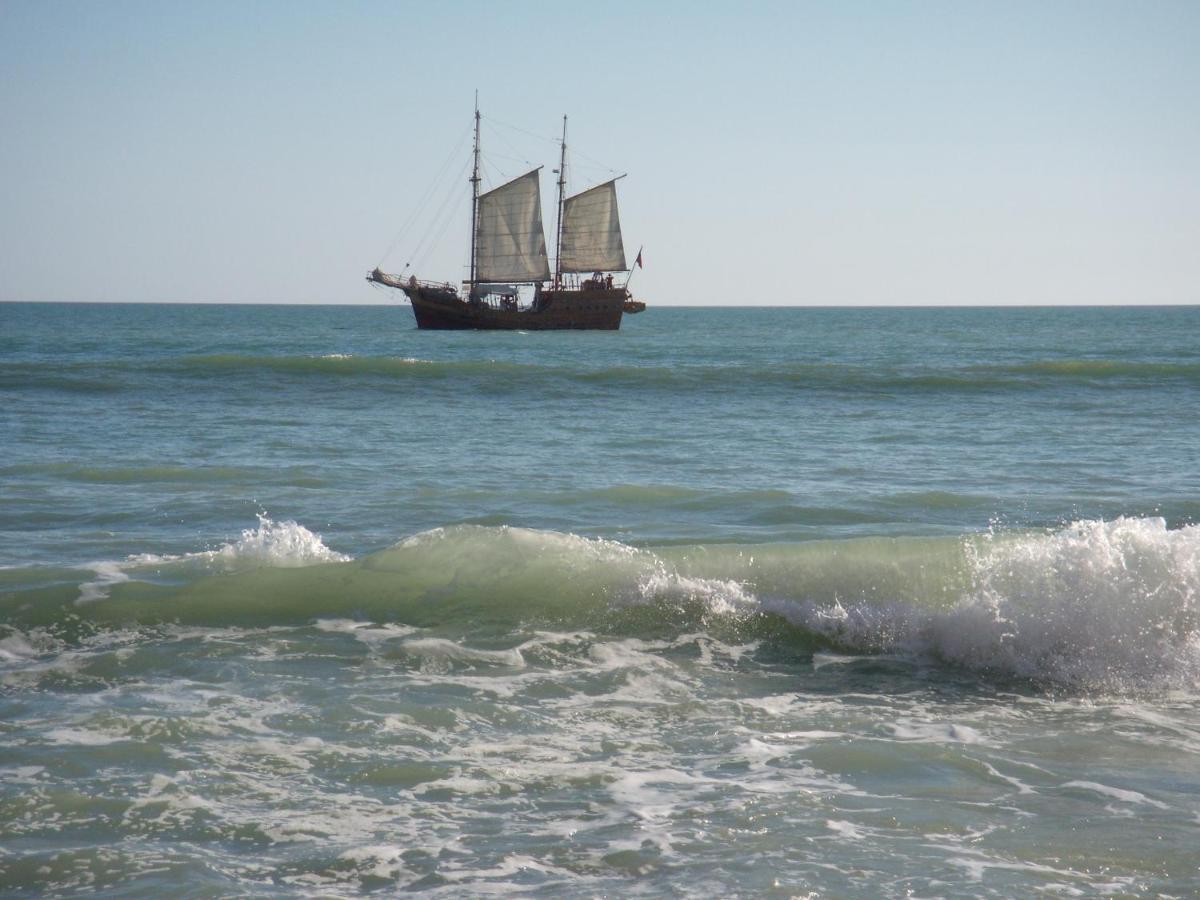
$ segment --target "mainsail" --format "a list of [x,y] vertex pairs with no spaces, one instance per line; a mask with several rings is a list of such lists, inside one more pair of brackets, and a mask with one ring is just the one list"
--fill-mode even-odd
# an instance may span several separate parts
[[624,271],[626,267],[617,204],[615,179],[564,200],[559,266],[562,272]]
[[535,169],[478,197],[475,256],[476,266],[475,279],[480,282],[533,282],[549,280],[550,274],[541,210],[539,170]]

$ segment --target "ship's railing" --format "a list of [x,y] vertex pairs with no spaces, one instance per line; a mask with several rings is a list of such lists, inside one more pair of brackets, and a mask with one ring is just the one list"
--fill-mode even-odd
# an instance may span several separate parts
[[453,291],[457,292],[453,285],[447,282],[436,282],[416,279],[414,275],[407,278],[397,275],[386,273],[377,268],[366,276],[369,281],[400,289],[420,287]]
[[471,299],[470,303],[481,305],[496,311],[526,311],[532,307],[528,304],[522,304],[516,295],[494,294],[485,294]]

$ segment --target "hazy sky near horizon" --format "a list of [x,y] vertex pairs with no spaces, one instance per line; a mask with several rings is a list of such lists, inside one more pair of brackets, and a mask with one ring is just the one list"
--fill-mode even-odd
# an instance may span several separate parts
[[[394,272],[414,260],[419,277],[456,280],[462,276],[470,226],[466,165],[474,90],[480,90],[487,186],[544,163],[543,198],[552,231],[555,136],[569,113],[572,189],[580,190],[618,171],[627,255],[644,243],[646,267],[634,276],[635,293],[654,304],[834,304],[1197,303],[1200,294],[1200,2],[1085,2],[569,3],[50,2],[0,1],[0,300],[392,302],[362,279],[375,264]],[[443,166],[441,184],[407,233],[400,233]]]

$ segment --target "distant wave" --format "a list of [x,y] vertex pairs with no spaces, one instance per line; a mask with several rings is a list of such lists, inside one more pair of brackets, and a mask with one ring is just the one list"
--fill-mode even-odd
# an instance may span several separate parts
[[[325,547],[319,537],[297,523],[266,520],[218,550],[168,557],[133,557],[121,563],[96,564],[81,584],[57,586],[8,594],[0,603],[8,622],[50,624],[83,618],[98,623],[173,621],[219,625],[297,623],[335,615],[427,627],[535,624],[638,632],[706,628],[795,642],[812,650],[828,645],[856,652],[900,652],[922,655],[971,669],[1083,689],[1122,690],[1193,684],[1200,675],[1200,526],[1170,529],[1158,518],[1079,521],[1058,530],[971,535],[959,538],[873,538],[791,544],[686,546],[645,548],[569,534],[508,527],[456,526],[419,533],[389,549],[352,560]],[[6,573],[9,583],[29,583],[32,572]]]
[[166,484],[195,485],[199,484],[260,482],[269,479],[275,483],[301,487],[316,487],[326,485],[327,479],[314,475],[304,467],[286,467],[280,470],[254,467],[202,465],[82,465],[75,463],[25,463],[0,467],[0,475],[40,476],[67,481],[96,484]]
[[766,361],[761,364],[608,366],[547,365],[491,360],[436,360],[408,357],[362,356],[332,353],[323,355],[268,356],[247,354],[216,354],[165,359],[63,365],[48,363],[7,363],[0,365],[0,390],[35,389],[101,393],[119,391],[136,384],[139,376],[153,374],[208,378],[237,373],[262,372],[295,377],[370,378],[398,384],[444,381],[484,383],[494,390],[528,390],[532,384],[547,389],[564,383],[593,388],[742,390],[764,386],[801,390],[905,392],[983,392],[1044,389],[1064,384],[1147,388],[1165,384],[1200,384],[1200,362],[1160,362],[1095,359],[1056,359],[1006,366],[927,367],[919,364],[902,367],[875,367]]
[[[161,363],[163,370],[189,372],[263,370],[297,374],[334,374],[353,375],[364,374],[406,376],[414,373],[420,367],[438,365],[429,360],[406,357],[359,356],[332,353],[318,356],[262,356],[235,354],[215,354],[182,358]],[[485,362],[457,364],[463,367],[484,370],[497,364]]]
[[227,354],[187,358],[167,366],[203,370],[259,369],[299,374],[380,375],[406,379],[431,379],[476,376],[509,376],[523,383],[541,378],[568,379],[584,383],[638,386],[739,385],[747,382],[820,387],[857,387],[966,390],[982,390],[1086,379],[1164,380],[1200,381],[1200,363],[1165,363],[1100,360],[1051,360],[1011,366],[976,366],[946,369],[922,368],[874,368],[816,363],[796,363],[751,365],[613,366],[606,367],[560,366],[497,361],[438,361],[414,358],[353,356],[347,355],[264,357]]
[[1000,369],[1016,374],[1027,374],[1058,377],[1069,379],[1099,379],[1118,378],[1141,379],[1175,379],[1200,380],[1200,362],[1188,363],[1171,363],[1094,359],[1045,360]]

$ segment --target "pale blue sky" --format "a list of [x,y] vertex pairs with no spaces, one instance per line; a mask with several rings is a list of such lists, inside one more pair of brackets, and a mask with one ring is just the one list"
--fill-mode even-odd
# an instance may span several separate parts
[[[485,115],[540,135],[555,135],[567,112],[572,150],[630,176],[621,183],[621,211],[630,258],[643,243],[647,267],[635,276],[636,293],[655,304],[1200,303],[1200,2],[491,3],[0,2],[0,300],[385,302],[361,277],[382,258],[428,185],[469,128],[475,88]],[[483,130],[493,180],[520,173],[523,159],[545,164],[544,197],[551,223],[555,145],[495,124]],[[459,279],[468,235],[467,184],[458,180],[441,243],[422,254],[419,277]],[[385,269],[403,268],[421,236],[415,227],[385,260]],[[573,188],[582,189],[605,174],[574,155]],[[465,144],[448,175],[466,165]]]

